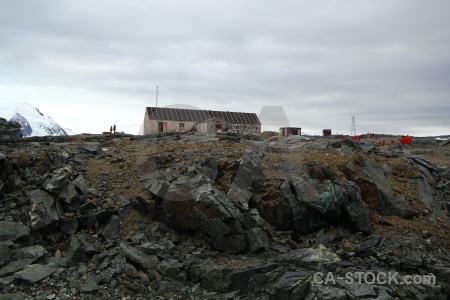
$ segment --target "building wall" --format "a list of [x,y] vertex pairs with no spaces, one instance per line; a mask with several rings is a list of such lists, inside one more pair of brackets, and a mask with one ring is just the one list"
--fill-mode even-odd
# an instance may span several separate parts
[[[163,123],[162,132],[168,132],[166,133],[175,132],[185,132],[189,131],[193,128],[196,123],[194,122],[181,121],[159,120],[149,120],[147,117],[144,121],[144,135],[147,134],[157,133],[161,131],[159,131],[159,125],[157,125],[161,122]],[[184,128],[180,127],[180,123],[184,123]],[[166,124],[167,126],[164,125]]]
[[[158,133],[158,123],[163,121],[163,131],[161,132],[178,132],[189,131],[194,128],[197,132],[206,133],[214,133],[219,130],[222,132],[233,132],[242,134],[257,135],[261,134],[261,125],[255,124],[241,124],[229,123],[222,119],[216,118],[204,121],[199,123],[193,122],[183,121],[157,120],[153,120],[149,119],[146,110],[144,121],[144,135]],[[180,123],[184,123],[184,130],[179,127]],[[165,122],[168,126],[164,126]],[[218,130],[217,125],[220,125]]]

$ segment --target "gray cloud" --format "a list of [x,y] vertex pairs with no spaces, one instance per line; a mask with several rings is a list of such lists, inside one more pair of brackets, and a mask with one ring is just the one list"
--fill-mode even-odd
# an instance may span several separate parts
[[[109,123],[112,115],[134,133],[139,129],[146,105],[153,105],[156,85],[160,87],[160,105],[184,103],[207,109],[259,112],[263,106],[283,106],[291,125],[302,127],[306,132],[320,134],[323,128],[332,128],[343,133],[349,132],[353,113],[361,132],[409,133],[418,135],[449,134],[450,88],[450,21],[447,15],[450,8],[449,1],[285,1],[276,3],[272,1],[37,1],[2,1],[0,16],[0,101],[24,101],[58,115],[53,118],[76,131],[101,130],[95,126],[83,128],[68,111],[77,111],[77,105],[84,106],[80,113],[99,119],[88,121],[96,124]],[[93,101],[109,110],[104,115],[87,113]]]

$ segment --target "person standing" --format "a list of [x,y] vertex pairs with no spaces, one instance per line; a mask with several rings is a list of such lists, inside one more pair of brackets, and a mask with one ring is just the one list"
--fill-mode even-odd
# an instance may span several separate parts
[[113,128],[114,127],[110,126],[110,135],[112,135]]
[[116,125],[114,124],[113,129],[114,135],[116,132]]

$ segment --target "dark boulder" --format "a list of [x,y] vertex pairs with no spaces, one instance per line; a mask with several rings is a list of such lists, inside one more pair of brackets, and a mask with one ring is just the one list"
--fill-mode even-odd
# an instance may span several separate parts
[[44,228],[50,225],[54,225],[58,223],[59,219],[58,214],[55,207],[55,200],[53,196],[46,192],[41,190],[34,190],[29,193],[31,208],[30,212],[31,228],[34,230],[39,230]]
[[70,239],[69,247],[66,253],[65,257],[67,261],[67,265],[70,266],[74,266],[80,263],[89,261],[88,260],[88,258],[82,245],[77,239],[74,235]]
[[12,142],[16,142],[23,138],[20,129],[22,127],[19,123],[12,121],[8,121],[4,118],[0,118],[0,144],[8,143]]
[[0,221],[0,242],[6,241],[17,242],[23,244],[29,244],[31,240],[30,233],[31,231],[29,227],[22,224],[10,222]]

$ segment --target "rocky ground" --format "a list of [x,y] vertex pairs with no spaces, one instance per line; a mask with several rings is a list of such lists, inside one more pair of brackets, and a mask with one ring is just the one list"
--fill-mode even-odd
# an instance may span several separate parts
[[[410,145],[392,144],[379,145],[379,139],[389,140],[394,137],[362,138],[360,143],[339,138],[303,137],[266,140],[248,137],[195,135],[137,137],[124,135],[57,137],[18,139],[13,124],[2,123],[0,130],[0,299],[360,299],[447,299],[450,294],[450,244],[449,237],[450,215],[450,143],[415,137]],[[408,275],[417,281],[410,284]]]

